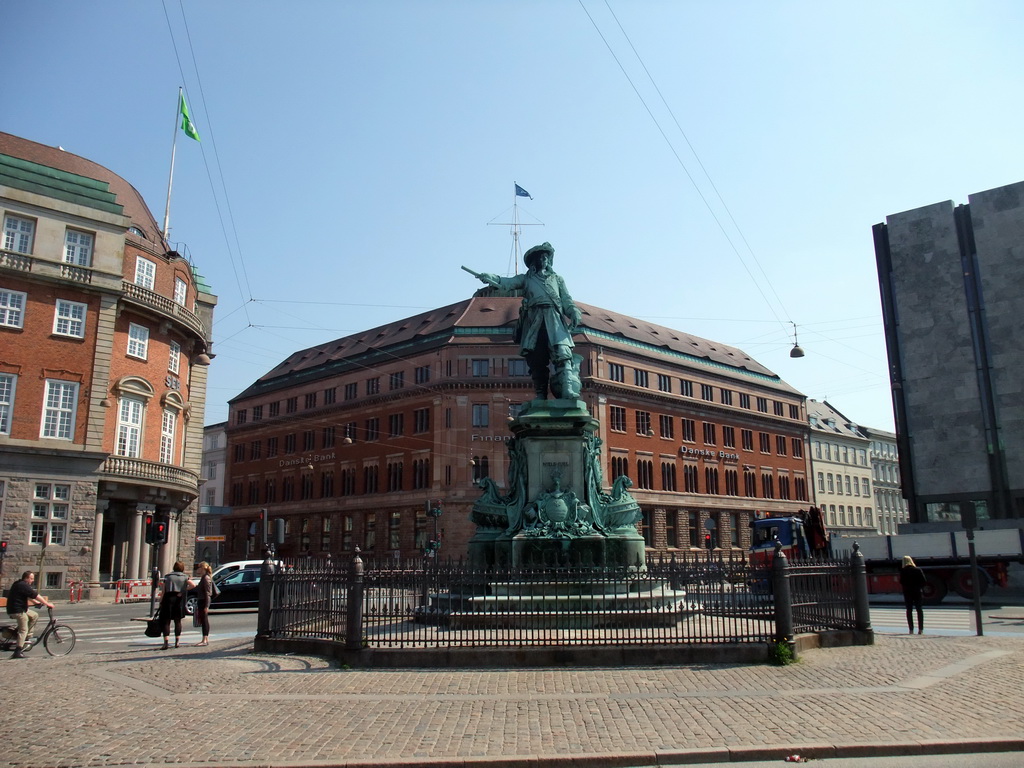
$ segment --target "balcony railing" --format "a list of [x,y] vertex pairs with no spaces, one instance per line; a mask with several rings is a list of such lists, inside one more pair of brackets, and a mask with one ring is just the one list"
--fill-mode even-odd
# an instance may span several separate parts
[[109,456],[100,469],[101,474],[127,481],[152,484],[159,486],[170,486],[194,494],[198,494],[199,480],[198,474],[183,468],[135,458]]
[[30,256],[3,250],[0,253],[0,267],[22,271],[31,271],[33,261]]
[[204,325],[197,315],[169,298],[127,281],[122,284],[126,297],[141,304],[151,307],[165,314],[173,317],[190,328],[202,337],[206,337]]

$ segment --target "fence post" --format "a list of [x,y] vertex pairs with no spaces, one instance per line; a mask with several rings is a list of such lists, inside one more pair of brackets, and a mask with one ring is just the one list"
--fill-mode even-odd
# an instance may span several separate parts
[[257,628],[257,637],[270,637],[270,624],[272,605],[273,578],[275,570],[269,549],[261,567],[261,575],[259,593],[259,602]]
[[348,591],[347,608],[346,639],[345,646],[347,650],[362,650],[363,618],[364,566],[359,554],[360,550],[356,547],[354,556],[350,566],[350,579]]
[[854,596],[855,626],[858,631],[872,632],[865,561],[858,543],[854,541],[850,557],[850,565]]
[[776,539],[772,567],[772,576],[774,600],[776,629],[776,642],[787,642],[795,654],[792,601],[788,570],[788,560],[783,551],[781,542]]

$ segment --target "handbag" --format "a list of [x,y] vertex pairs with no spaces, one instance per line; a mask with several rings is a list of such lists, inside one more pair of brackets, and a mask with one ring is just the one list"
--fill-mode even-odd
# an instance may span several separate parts
[[154,638],[162,636],[162,621],[159,616],[155,616],[147,620],[147,624],[144,632],[145,636]]
[[216,598],[220,594],[220,590],[217,586],[216,583],[211,581],[211,598]]

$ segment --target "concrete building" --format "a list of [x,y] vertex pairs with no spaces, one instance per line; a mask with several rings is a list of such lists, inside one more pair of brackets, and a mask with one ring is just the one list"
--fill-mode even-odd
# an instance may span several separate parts
[[8,542],[4,577],[32,568],[42,589],[56,590],[75,580],[96,585],[119,578],[146,576],[155,554],[144,542],[146,514],[169,521],[169,541],[155,557],[161,569],[192,550],[202,444],[202,429],[214,296],[186,260],[170,250],[145,202],[128,182],[100,165],[62,150],[0,132],[0,210],[4,226],[0,267],[0,536]]
[[870,440],[869,457],[871,468],[875,507],[879,533],[887,535],[897,534],[900,526],[909,523],[908,507],[903,495],[899,470],[899,456],[897,442],[895,433],[862,426],[859,430]]
[[864,435],[861,428],[828,403],[811,399],[806,402],[810,427],[811,465],[815,480],[815,497],[817,506],[822,510],[830,533],[839,536],[861,535],[879,533],[872,490],[872,468],[869,459],[870,442]]
[[227,474],[227,450],[226,421],[205,426],[203,439],[202,474],[200,482],[200,503],[196,527],[196,544],[194,558],[195,563],[205,561],[217,566],[222,561],[223,545],[223,535],[221,529],[221,519],[232,511],[224,502],[225,479]]
[[1020,353],[1024,331],[1024,181],[968,196],[969,204],[956,206],[948,201],[889,216],[873,228],[892,387],[903,488],[908,501],[911,524],[937,523],[959,528],[962,512],[974,510],[981,525],[1020,526],[1024,515],[1024,356]]
[[[486,476],[506,485],[508,421],[533,394],[533,383],[511,337],[521,299],[481,295],[293,354],[231,401],[228,425],[228,502],[234,509],[225,522],[226,557],[241,559],[257,555],[263,543],[257,521],[261,508],[286,521],[285,556],[350,556],[356,546],[373,556],[418,557],[434,533],[425,508],[438,499],[445,514],[437,521],[443,542],[441,555],[462,556],[475,529],[469,520],[470,507],[481,491],[474,483]],[[643,514],[642,532],[650,552],[667,552],[702,548],[708,520],[714,521],[714,545],[742,549],[749,545],[749,520],[759,512],[793,513],[809,505],[806,398],[738,349],[578,302],[584,316],[574,351],[581,356],[582,399],[601,425],[605,486],[618,476],[629,475]]]

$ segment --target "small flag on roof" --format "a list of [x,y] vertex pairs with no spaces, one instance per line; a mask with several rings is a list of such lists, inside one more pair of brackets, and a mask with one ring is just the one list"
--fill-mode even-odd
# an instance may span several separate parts
[[522,187],[516,183],[515,186],[515,195],[518,196],[526,197],[532,200],[532,196]]

